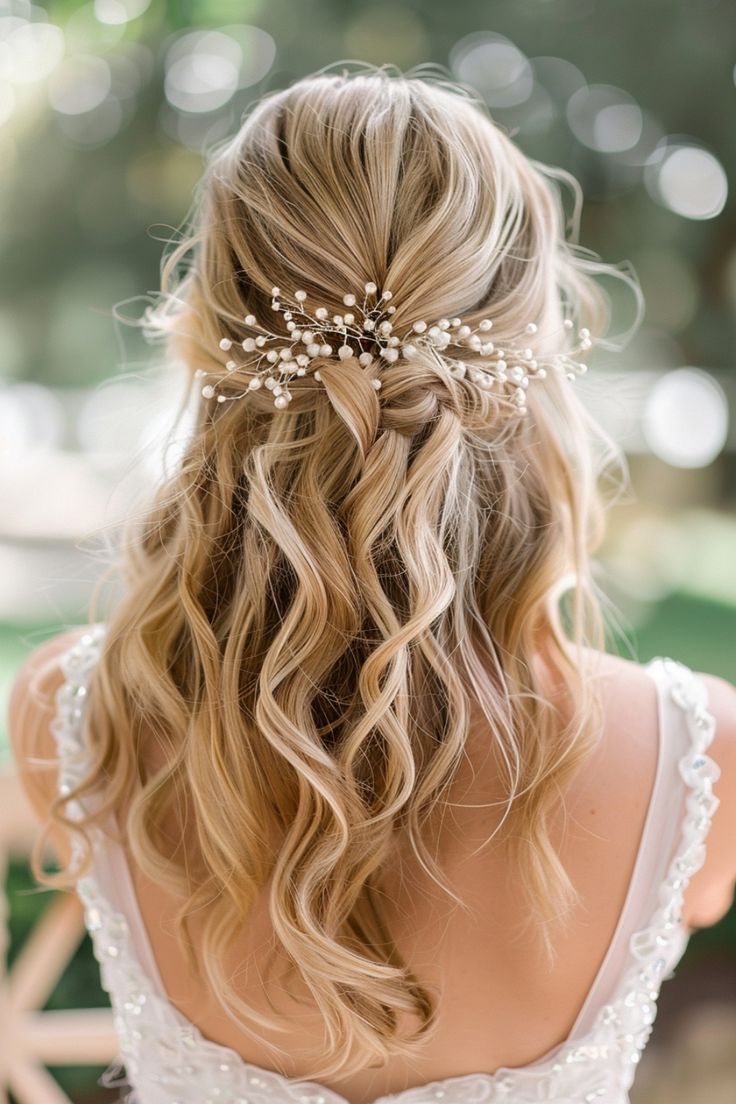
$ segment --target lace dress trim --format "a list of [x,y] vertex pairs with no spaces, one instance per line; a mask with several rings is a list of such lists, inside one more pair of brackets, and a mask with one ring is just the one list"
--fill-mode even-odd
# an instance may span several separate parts
[[[679,844],[659,890],[658,905],[647,926],[633,933],[629,943],[629,960],[612,999],[601,1007],[591,1029],[580,1038],[559,1045],[548,1058],[524,1067],[501,1067],[494,1072],[462,1075],[375,1098],[374,1104],[418,1104],[432,1098],[447,1104],[495,1104],[513,1097],[513,1104],[552,1101],[616,1104],[625,1101],[638,1062],[651,1034],[661,983],[686,946],[688,934],[681,923],[684,890],[705,859],[705,838],[720,800],[712,792],[721,770],[706,753],[715,733],[715,719],[708,709],[705,685],[683,663],[662,656],[669,695],[685,713],[690,745],[678,761],[680,775],[688,788]],[[145,1093],[145,1101],[133,1090],[123,1098],[130,1104],[263,1104],[274,1099],[295,1104],[349,1104],[346,1098],[317,1082],[295,1079],[245,1062],[234,1050],[206,1039],[177,1009],[162,997],[135,957],[126,916],[112,908],[100,890],[93,868],[76,885],[100,969],[102,985],[110,996],[120,1049],[119,1060],[105,1071],[106,1085],[122,1084],[113,1078],[124,1069],[130,1082]],[[60,660],[66,680],[57,693],[57,713],[52,725],[60,760],[59,793],[65,796],[87,773],[87,751],[83,728],[86,687],[106,631],[101,623],[82,635]],[[71,819],[80,819],[84,809],[78,800],[69,800],[66,808]],[[82,843],[72,838],[72,863],[76,862]],[[102,842],[99,828],[91,833],[95,850]]]

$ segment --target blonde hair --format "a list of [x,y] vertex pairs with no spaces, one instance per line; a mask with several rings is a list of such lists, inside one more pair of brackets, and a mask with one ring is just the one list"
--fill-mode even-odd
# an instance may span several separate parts
[[[394,291],[395,326],[458,314],[473,325],[489,314],[499,339],[535,319],[540,342],[558,342],[563,308],[596,336],[605,334],[611,311],[594,275],[616,271],[575,246],[580,190],[574,178],[528,159],[492,120],[473,91],[448,79],[365,66],[357,72],[319,72],[260,99],[235,136],[211,151],[186,234],[164,261],[160,299],[144,318],[145,331],[186,366],[196,398],[196,423],[177,466],[124,531],[118,566],[126,585],[109,618],[105,645],[89,690],[86,719],[96,765],[75,796],[104,785],[104,802],[80,829],[130,801],[125,833],[141,871],[182,899],[176,928],[190,961],[238,1022],[285,1028],[238,998],[222,961],[264,887],[278,947],[305,983],[327,1029],[326,1061],[313,1077],[343,1075],[416,1053],[435,1025],[436,995],[402,960],[385,922],[377,881],[405,839],[420,866],[463,908],[423,838],[429,816],[445,802],[465,750],[472,705],[481,712],[497,756],[505,801],[495,832],[508,846],[549,954],[549,925],[568,917],[577,893],[550,842],[549,819],[564,789],[597,742],[601,706],[585,668],[589,644],[604,651],[604,619],[589,560],[603,534],[602,474],[626,463],[563,377],[529,388],[527,419],[508,418],[494,393],[452,376],[435,356],[383,365],[380,394],[356,359],[319,361],[322,382],[302,378],[287,411],[277,411],[268,392],[218,406],[200,398],[195,369],[226,374],[218,338],[239,340],[245,312],[268,321],[272,286],[305,289],[311,300],[338,312],[344,294],[371,280]],[[543,647],[573,706],[566,725],[542,692],[532,660]],[[140,755],[143,725],[164,752],[165,766],[151,773]],[[559,182],[570,184],[577,201],[571,236],[567,234]],[[187,920],[198,909],[205,916],[201,946],[194,951]],[[571,573],[575,582],[567,615],[559,608],[559,582]],[[189,833],[186,848],[163,830],[170,815]],[[419,1020],[410,1036],[399,1031],[401,1013]],[[75,831],[58,799],[51,817]]]

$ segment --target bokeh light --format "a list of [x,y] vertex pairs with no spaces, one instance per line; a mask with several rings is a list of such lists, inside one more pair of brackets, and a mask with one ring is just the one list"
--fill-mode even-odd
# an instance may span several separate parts
[[[275,55],[275,43],[271,36],[257,27],[240,26],[238,36],[221,30],[193,31],[181,34],[166,52],[164,89],[167,101],[180,111],[201,113],[213,111],[226,105],[238,88],[249,86],[261,79],[270,69]],[[242,41],[248,47],[244,52]]]
[[659,457],[675,467],[689,468],[706,467],[719,455],[726,443],[729,422],[728,401],[722,386],[708,373],[698,368],[684,367],[665,373],[653,387],[646,401],[643,422],[644,433],[651,450]]
[[0,464],[4,465],[32,452],[58,446],[63,439],[65,428],[65,416],[64,409],[57,396],[45,386],[35,383],[23,381],[0,387]]
[[149,8],[151,0],[94,0],[94,12],[97,19],[106,24],[124,24],[142,15]]
[[54,24],[41,20],[29,22],[19,16],[3,15],[0,11],[0,78],[19,84],[32,84],[43,80],[52,72],[63,56],[65,47],[65,35],[61,28]]
[[569,99],[567,107],[567,118],[573,132],[579,141],[590,148],[605,153],[618,153],[635,147],[641,137],[643,125],[642,112],[635,100],[623,90],[612,85],[594,84],[577,90]]
[[49,102],[56,111],[68,115],[75,115],[91,111],[103,103],[111,89],[112,79],[109,65],[105,59],[91,55],[78,55],[65,59],[54,71],[49,78],[48,85]]
[[648,171],[645,178],[648,189],[652,197],[675,213],[690,219],[708,219],[717,216],[724,208],[728,194],[728,183],[725,171],[719,160],[710,151],[693,144],[668,143],[659,145],[648,162]]
[[497,108],[517,105],[530,99],[534,84],[534,75],[530,61],[515,44],[503,35],[489,32],[479,32],[464,37],[455,44],[450,53],[450,65],[457,78],[473,85],[482,95],[489,106]]

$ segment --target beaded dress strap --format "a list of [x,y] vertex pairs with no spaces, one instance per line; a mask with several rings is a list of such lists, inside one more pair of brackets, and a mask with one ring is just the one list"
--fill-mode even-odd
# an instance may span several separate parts
[[[90,674],[98,658],[106,627],[101,623],[90,627],[58,659],[65,679],[55,694],[55,714],[50,724],[50,729],[55,739],[59,767],[57,789],[60,796],[67,796],[87,775],[89,763],[89,750],[83,729],[87,690]],[[88,798],[66,800],[66,813],[70,820],[80,820],[86,813],[88,802]],[[83,845],[76,835],[71,836],[71,864],[73,868],[79,857]]]
[[635,1068],[648,1041],[657,1012],[657,998],[668,967],[680,956],[687,942],[687,933],[683,926],[684,893],[694,873],[704,865],[706,851],[705,842],[714,814],[720,803],[713,791],[713,785],[720,776],[720,767],[706,752],[715,735],[715,718],[708,708],[707,690],[703,681],[684,664],[669,657],[657,657],[664,677],[666,694],[683,712],[686,750],[677,758],[678,775],[686,785],[685,814],[680,823],[680,837],[658,891],[656,907],[647,924],[632,934],[629,941],[629,961],[612,1000],[602,1006],[593,1028],[597,1034],[607,1027],[616,1039],[627,1070],[627,1088],[633,1083]]

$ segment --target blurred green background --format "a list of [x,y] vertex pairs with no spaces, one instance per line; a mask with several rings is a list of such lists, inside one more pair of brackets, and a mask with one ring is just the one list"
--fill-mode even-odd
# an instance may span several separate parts
[[[529,155],[575,173],[585,194],[580,241],[609,262],[631,262],[647,300],[643,325],[620,355],[595,351],[589,374],[575,385],[627,454],[634,492],[611,509],[609,534],[598,559],[599,581],[620,612],[611,647],[642,661],[661,653],[736,682],[736,532],[734,316],[736,303],[736,241],[734,213],[736,19],[728,0],[469,0],[378,3],[349,0],[193,0],[175,5],[135,0],[0,4],[0,702],[4,709],[14,672],[29,649],[62,627],[86,620],[91,584],[100,571],[99,533],[113,526],[140,487],[160,473],[179,372],[159,369],[136,332],[114,316],[138,316],[157,285],[161,252],[187,213],[208,146],[235,130],[252,99],[336,60],[434,66],[480,90],[495,118]],[[663,1050],[681,1027],[686,1010],[726,996],[736,1006],[736,920],[734,914],[693,939],[676,979],[663,992],[655,1039]],[[104,1003],[85,942],[53,999],[61,1005]],[[109,1100],[113,1095],[95,1087],[95,1071],[65,1069],[58,1076],[76,1101]],[[15,894],[12,912],[11,959],[44,898]],[[645,1058],[637,1099],[653,1103],[669,1091],[655,1057]],[[633,305],[611,285],[616,329],[627,330]],[[23,862],[11,867],[11,887],[29,885]],[[5,733],[0,728],[0,762],[9,762]]]

